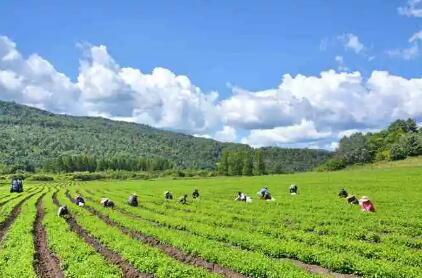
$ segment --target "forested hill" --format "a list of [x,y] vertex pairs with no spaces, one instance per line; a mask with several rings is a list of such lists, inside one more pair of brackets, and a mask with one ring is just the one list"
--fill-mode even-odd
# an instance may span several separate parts
[[[14,170],[31,170],[40,168],[46,163],[61,156],[85,155],[97,158],[110,158],[124,155],[133,157],[156,158],[165,158],[178,168],[215,169],[216,163],[224,150],[232,151],[256,151],[246,145],[230,143],[222,143],[210,139],[200,138],[173,132],[156,129],[145,125],[116,121],[93,117],[80,117],[54,114],[38,109],[14,103],[0,101],[0,170],[8,168]],[[264,148],[263,153],[268,172],[283,171],[297,171],[311,169],[327,159],[330,153],[318,150],[298,149]]]

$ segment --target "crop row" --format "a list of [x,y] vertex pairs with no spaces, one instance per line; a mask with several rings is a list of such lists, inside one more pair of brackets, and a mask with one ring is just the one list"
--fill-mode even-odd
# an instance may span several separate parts
[[[327,247],[317,246],[310,246],[308,242],[301,242],[292,240],[288,238],[282,239],[275,239],[240,231],[241,230],[224,228],[214,226],[184,221],[168,213],[164,215],[150,211],[135,209],[128,207],[124,207],[124,209],[147,220],[154,222],[163,226],[175,229],[184,230],[196,235],[230,244],[249,250],[260,252],[272,257],[294,257],[306,262],[315,263],[325,266],[333,270],[344,272],[356,272],[362,275],[372,277],[376,277],[380,275],[383,277],[415,277],[420,270],[416,267],[409,266],[400,263],[387,261],[382,258],[371,258],[363,257],[357,252],[343,252],[333,251],[329,248],[336,247],[335,243]],[[123,202],[123,196],[120,196],[119,202]],[[319,238],[316,238],[316,244]],[[414,264],[418,264],[417,260]]]
[[32,196],[22,205],[20,214],[17,217],[5,236],[1,244],[0,261],[0,266],[2,277],[13,277],[32,278],[37,276],[33,266],[34,249],[32,229],[32,225],[35,219],[36,211],[35,204],[37,200],[43,193],[39,192]]
[[[341,252],[347,250],[359,253],[370,258],[384,258],[393,261],[401,261],[402,263],[416,266],[422,264],[422,257],[418,255],[418,251],[407,247],[398,245],[396,242],[386,241],[380,242],[376,236],[369,233],[364,234],[362,240],[352,240],[339,235],[320,235],[317,230],[312,232],[308,231],[295,230],[293,231],[282,226],[278,226],[267,224],[256,225],[255,223],[241,221],[237,221],[230,216],[227,216],[222,213],[217,211],[218,215],[214,217],[197,213],[188,213],[176,209],[183,207],[174,204],[158,205],[147,203],[141,203],[142,208],[177,219],[183,219],[190,222],[196,222],[204,224],[226,228],[226,229],[246,232],[250,234],[257,233],[261,234],[264,238],[268,237],[282,239],[289,239],[315,246],[324,246],[336,251]],[[341,222],[336,225],[342,227]],[[301,213],[298,217],[304,217]],[[374,241],[375,242],[368,242],[363,240]]]
[[122,276],[120,269],[115,266],[110,264],[90,246],[85,243],[77,234],[71,231],[65,219],[57,217],[57,208],[52,199],[52,193],[50,193],[44,197],[43,204],[45,212],[43,223],[47,232],[49,249],[56,254],[60,261],[61,267],[64,272],[66,277],[93,277],[110,277],[110,278]]
[[139,270],[145,273],[150,273],[157,277],[219,277],[200,268],[188,266],[169,257],[157,249],[153,248],[134,239],[129,236],[122,234],[118,228],[110,226],[98,219],[83,208],[73,205],[64,195],[63,190],[57,195],[60,202],[67,205],[71,208],[72,212],[79,224],[109,248],[119,254]]
[[[357,208],[346,205],[343,200],[335,199],[337,208],[332,204],[325,205],[331,210],[327,212],[320,209],[316,211],[310,208],[298,210],[293,197],[288,203],[254,204],[241,204],[231,201],[217,199],[218,202],[206,200],[202,200],[200,205],[194,202],[191,206],[185,207],[170,203],[163,205],[163,201],[143,195],[141,205],[145,208],[164,208],[167,215],[171,210],[180,210],[181,214],[193,221],[197,220],[209,222],[213,222],[219,226],[226,226],[241,225],[265,234],[277,236],[277,229],[282,235],[290,230],[294,234],[301,233],[322,236],[329,241],[341,237],[346,243],[342,248],[357,245],[363,241],[379,243],[378,248],[384,243],[388,244],[388,248],[405,247],[396,252],[401,253],[408,247],[418,249],[422,244],[420,237],[422,232],[422,224],[418,217],[408,217],[406,224],[403,224],[404,219],[400,219],[400,222],[396,223],[396,218],[384,217],[380,219],[379,215],[362,215]],[[366,250],[367,246],[361,246]],[[270,227],[269,231],[264,229]]]
[[198,255],[206,259],[207,261],[217,263],[251,277],[309,277],[313,276],[301,270],[290,262],[269,258],[257,252],[253,252],[229,247],[222,243],[216,241],[193,235],[188,232],[151,225],[151,222],[129,216],[121,213],[115,210],[108,210],[91,201],[89,205],[100,211],[121,225],[128,228],[146,235],[155,237],[161,241],[176,247],[192,255]]

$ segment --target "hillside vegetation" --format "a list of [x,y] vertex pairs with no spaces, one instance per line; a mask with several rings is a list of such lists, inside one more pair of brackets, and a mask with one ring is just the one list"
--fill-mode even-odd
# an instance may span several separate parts
[[385,129],[378,132],[364,134],[359,132],[342,138],[336,151],[333,158],[329,160],[318,168],[320,170],[336,170],[344,168],[349,165],[364,164],[381,162],[402,160],[407,158],[422,155],[422,128],[419,128],[412,118],[407,120],[397,120],[392,123]]
[[[113,121],[101,118],[59,115],[18,104],[0,101],[0,173],[10,173],[18,170],[35,171],[44,167],[49,171],[69,172],[73,171],[120,170],[158,170],[171,168],[184,169],[203,169],[214,170],[223,151],[241,151],[252,153],[257,151],[246,145],[230,143],[223,143],[213,140],[157,129],[144,125],[132,123]],[[330,152],[318,150],[269,148],[262,149],[266,172],[273,173],[309,170],[323,162],[330,156]]]

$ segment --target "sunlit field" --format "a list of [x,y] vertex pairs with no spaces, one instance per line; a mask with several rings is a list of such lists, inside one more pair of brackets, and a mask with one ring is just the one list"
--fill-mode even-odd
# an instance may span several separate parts
[[[343,276],[339,274],[353,274],[346,277],[422,277],[422,221],[421,192],[422,172],[417,166],[386,169],[364,169],[327,173],[311,173],[273,176],[167,180],[127,181],[63,182],[25,185],[25,193],[11,194],[7,185],[0,189],[1,207],[0,222],[5,222],[13,212],[16,217],[9,227],[1,226],[0,269],[4,277],[35,277],[37,273],[33,266],[34,252],[38,253],[37,232],[32,229],[37,212],[42,213],[42,225],[47,235],[48,246],[67,277],[100,277],[136,277],[282,277]],[[375,203],[376,213],[363,213],[358,206],[350,205],[336,195],[342,187],[358,197],[366,195]],[[261,201],[256,193],[264,184],[268,187],[276,201]],[[57,204],[67,204],[72,219],[66,220],[57,216]],[[248,203],[234,201],[239,190],[252,197],[253,201]],[[131,193],[138,193],[139,207],[130,207],[126,202]],[[70,201],[79,192],[85,199],[86,205],[80,208]],[[110,198],[116,204],[114,209],[101,207],[100,199],[104,197]],[[299,195],[291,196],[287,190],[292,183],[299,185]],[[188,193],[188,204],[178,204],[177,198]],[[176,199],[164,201],[164,191],[171,191]],[[192,200],[191,192],[199,188],[200,200]],[[15,265],[20,265],[17,275]]]

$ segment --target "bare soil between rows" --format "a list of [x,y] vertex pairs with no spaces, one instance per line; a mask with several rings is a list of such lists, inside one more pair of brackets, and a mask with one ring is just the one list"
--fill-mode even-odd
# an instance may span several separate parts
[[[105,246],[100,243],[96,238],[91,235],[84,229],[79,225],[73,216],[70,213],[69,216],[65,218],[71,230],[79,235],[84,241],[95,249],[99,253],[103,256],[110,262],[115,265],[119,266],[122,271],[125,278],[138,278],[136,277],[145,278],[151,278],[155,276],[139,272],[136,268],[129,263],[118,254],[112,251]],[[57,191],[53,195],[53,201],[56,206],[60,206],[59,202],[57,198]]]
[[5,220],[4,222],[0,223],[0,244],[10,227],[14,222],[20,213],[21,212],[21,208],[25,201],[32,197],[32,196],[36,194],[37,193],[33,193],[27,196],[16,205],[15,206],[12,210],[11,212]]
[[[119,228],[123,233],[130,236],[135,239],[147,244],[151,246],[159,249],[166,254],[183,263],[198,267],[204,268],[209,271],[215,273],[231,278],[246,278],[247,276],[224,267],[218,264],[206,261],[206,260],[200,257],[187,254],[184,252],[170,245],[163,243],[158,239],[150,236],[145,235],[139,232],[131,230],[121,225],[102,213],[89,206],[85,206],[86,209],[109,225]],[[72,199],[68,192],[66,192],[67,198]],[[89,200],[94,201],[90,197]]]
[[45,229],[42,223],[44,218],[45,212],[43,206],[42,200],[45,194],[43,194],[38,200],[36,204],[37,210],[36,217],[33,228],[34,234],[34,244],[35,248],[34,261],[34,267],[37,273],[40,277],[47,278],[63,278],[65,277],[60,267],[60,263],[58,258],[52,253],[48,247],[48,237]]
[[[296,259],[288,258],[280,258],[283,260],[289,261],[296,265],[297,266],[311,273],[319,274],[325,276],[325,277],[340,278],[360,278],[362,277],[354,274],[347,274],[335,272],[329,269],[322,267],[323,266],[313,264],[305,263]],[[114,208],[117,210],[121,213],[128,216],[136,219],[136,218],[151,222],[151,224],[158,226],[165,226],[157,222],[151,221],[147,219],[145,219],[138,215],[132,213],[126,210],[119,208]],[[179,230],[176,228],[170,228],[172,229]],[[147,210],[151,211],[150,209],[146,208]]]

